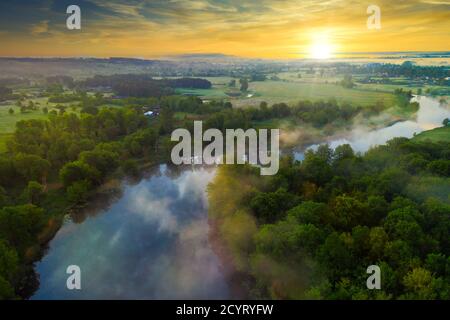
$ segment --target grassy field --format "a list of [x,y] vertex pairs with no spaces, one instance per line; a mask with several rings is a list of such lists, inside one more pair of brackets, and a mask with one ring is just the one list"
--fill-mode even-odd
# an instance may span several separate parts
[[[26,113],[21,113],[20,108],[11,103],[7,104],[0,105],[0,153],[6,151],[6,140],[11,137],[15,129],[16,123],[21,120],[38,119],[47,119],[49,116],[43,113],[42,109],[30,111],[24,112]],[[49,111],[54,110],[58,110],[52,108],[56,106],[56,103],[47,103],[47,98],[36,98],[32,99],[28,99],[40,104],[40,108],[47,106]],[[11,107],[14,111],[14,114],[9,114],[9,110]],[[68,108],[67,108],[66,112],[69,113],[75,112]],[[60,105],[71,105],[64,103],[60,103]],[[26,100],[25,105],[29,102]]]
[[[6,146],[5,142],[12,134],[14,132],[16,123],[21,120],[36,119],[45,119],[48,117],[43,112],[39,110],[27,112],[25,113],[21,113],[19,108],[15,106],[7,105],[2,105],[0,108],[0,152],[4,152],[6,150]],[[15,114],[10,115],[8,111],[12,107]]]
[[[276,74],[280,81],[268,80],[264,81],[250,82],[248,92],[238,97],[230,97],[225,92],[230,91],[227,84],[234,78],[228,77],[211,77],[205,78],[213,84],[212,89],[178,89],[177,92],[181,94],[197,95],[203,99],[226,99],[232,102],[234,107],[256,106],[265,101],[270,104],[283,102],[290,103],[294,103],[300,100],[326,100],[334,98],[339,102],[347,102],[363,106],[372,105],[378,101],[382,101],[388,106],[395,106],[395,99],[393,92],[397,89],[402,88],[406,90],[412,90],[415,94],[420,87],[424,93],[426,89],[442,89],[441,87],[431,86],[422,86],[411,82],[405,78],[391,78],[392,84],[363,84],[357,83],[356,88],[350,89],[344,88],[336,83],[342,80],[342,75],[325,74],[323,77],[318,74],[308,74],[302,71],[300,79],[297,72],[285,72]],[[365,76],[354,77],[356,82]]]
[[177,94],[196,95],[205,100],[214,99],[225,99],[230,101],[235,107],[258,106],[262,100],[270,104],[283,102],[292,104],[302,100],[309,100],[313,101],[322,100],[327,100],[334,98],[339,102],[347,102],[363,106],[372,105],[378,101],[382,101],[387,105],[395,105],[395,98],[392,92],[401,86],[393,86],[389,88],[383,87],[372,88],[371,85],[359,86],[354,89],[347,89],[334,83],[342,79],[339,77],[318,77],[314,75],[302,75],[302,78],[298,78],[296,73],[285,73],[277,75],[283,81],[275,81],[271,80],[251,82],[249,84],[248,92],[238,97],[230,97],[225,92],[230,91],[227,84],[234,78],[228,77],[211,77],[207,78],[213,85],[211,89],[177,89]]
[[251,82],[249,86],[249,91],[255,95],[248,98],[232,99],[233,105],[240,107],[248,105],[258,105],[261,101],[265,101],[270,104],[279,102],[294,103],[303,100],[309,100],[313,101],[322,100],[327,100],[334,98],[339,102],[347,102],[363,106],[372,105],[379,101],[384,101],[385,105],[390,105],[394,103],[395,99],[394,95],[390,93],[378,92],[355,89],[347,89],[335,84],[317,83],[286,82],[276,81],[265,81],[263,82]]
[[429,140],[434,142],[439,141],[441,141],[450,142],[450,126],[446,126],[448,127],[442,127],[427,131],[421,133],[414,137],[415,142],[416,141],[425,141]]

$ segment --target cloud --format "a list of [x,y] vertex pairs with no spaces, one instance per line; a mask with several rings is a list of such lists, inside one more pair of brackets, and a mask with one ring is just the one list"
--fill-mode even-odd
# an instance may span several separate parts
[[[328,32],[342,51],[448,50],[450,19],[449,0],[411,0],[405,1],[377,0],[382,12],[382,29],[378,32],[369,32],[366,27],[367,13],[367,3],[353,0],[258,0],[130,0],[77,0],[82,12],[82,32],[70,32],[65,27],[65,7],[71,4],[69,0],[37,2],[29,0],[18,3],[10,0],[0,2],[0,30],[9,33],[0,37],[20,53],[24,49],[55,55],[88,55],[107,56],[116,55],[148,57],[193,52],[221,52],[234,55],[264,57],[296,57],[309,46],[313,37],[319,33]],[[34,35],[40,35],[39,41],[32,41]],[[13,22],[5,24],[6,20]]]
[[38,35],[47,33],[49,29],[49,20],[43,20],[38,23],[31,26],[31,33],[34,35]]
[[168,232],[172,233],[177,231],[178,227],[178,223],[176,218],[170,207],[173,201],[170,197],[159,197],[153,193],[147,188],[143,186],[130,198],[129,211],[140,216],[146,220],[156,224],[159,232]]

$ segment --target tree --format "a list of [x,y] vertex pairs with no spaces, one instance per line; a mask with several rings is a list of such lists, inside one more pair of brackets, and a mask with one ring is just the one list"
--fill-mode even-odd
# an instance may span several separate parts
[[14,113],[14,109],[13,108],[9,108],[8,112],[9,112],[10,115],[13,115]]
[[287,213],[289,217],[291,217],[301,224],[312,224],[318,226],[320,225],[321,219],[323,219],[327,208],[325,204],[321,203],[317,203],[312,201],[306,201],[291,209]]
[[137,176],[139,173],[139,169],[136,161],[131,159],[127,159],[129,160],[124,161],[121,166],[125,174],[132,176]]
[[332,232],[326,239],[324,244],[320,248],[318,254],[318,259],[320,262],[324,272],[327,274],[328,278],[332,283],[336,283],[342,277],[348,276],[350,274],[350,270],[355,266],[354,259],[352,253],[350,249],[344,240],[344,237],[340,236],[337,232]]
[[36,155],[20,153],[15,156],[13,164],[15,168],[23,177],[26,181],[33,180],[41,180],[43,184],[46,184],[46,178],[51,167],[50,162]]
[[266,193],[262,192],[257,193],[250,201],[250,206],[253,210],[255,212],[255,216],[261,219],[265,222],[272,222],[277,220],[281,217],[282,213],[289,208],[293,207],[298,201],[297,197],[292,194],[288,192],[283,188],[279,188],[276,192],[270,192]]
[[14,277],[18,270],[18,265],[19,259],[16,251],[7,244],[6,241],[0,239],[0,276],[9,281],[13,281]]
[[89,192],[91,188],[91,183],[87,180],[80,180],[82,181],[77,181],[75,182],[67,188],[67,196],[69,200],[73,203],[79,203],[84,202],[86,201],[89,194]]
[[99,181],[101,175],[99,171],[82,161],[77,160],[77,161],[70,162],[64,165],[61,169],[59,173],[60,178],[66,188],[73,184],[75,182],[85,180],[95,183]]
[[173,112],[169,107],[165,107],[161,109],[160,120],[161,128],[160,130],[162,134],[169,134],[172,132],[173,128],[173,121],[174,123],[173,116]]
[[102,149],[98,147],[91,151],[85,151],[80,154],[79,159],[83,162],[87,164],[91,167],[96,169],[104,176],[116,169],[118,165],[118,154],[110,151]]
[[448,177],[450,177],[450,160],[446,160],[440,159],[439,160],[435,160],[431,162],[427,165],[427,169],[434,174],[443,176]]
[[29,181],[28,185],[24,191],[24,193],[28,200],[30,204],[39,204],[40,201],[42,197],[44,189],[42,185],[39,183],[35,181]]
[[8,197],[4,188],[0,186],[0,207],[1,207],[5,206],[8,202]]
[[15,294],[14,289],[12,284],[17,274],[19,268],[18,267],[19,260],[18,255],[15,249],[10,247],[5,241],[0,239],[0,300],[9,299],[15,298]]
[[240,86],[240,91],[242,92],[246,92],[248,89],[248,80],[246,78],[242,78],[239,80]]
[[40,208],[30,204],[17,206],[7,207],[0,209],[0,238],[7,240],[10,245],[16,248],[19,254],[24,254],[25,249],[32,245],[36,245],[38,235],[41,231],[45,223],[44,211]]
[[409,299],[420,299],[418,300],[427,299],[435,299],[436,295],[432,286],[434,278],[428,270],[423,268],[415,268],[404,277],[403,282],[407,290],[407,295],[405,296]]
[[444,119],[442,123],[444,127],[445,126],[450,126],[450,118],[445,118],[447,119]]
[[341,85],[345,88],[352,89],[355,85],[352,78],[352,75],[347,75],[349,74],[345,75],[343,80],[341,81]]
[[363,223],[363,219],[368,210],[366,204],[362,202],[358,199],[354,197],[345,195],[340,195],[334,200],[333,209],[331,213],[332,217],[332,221],[331,222],[334,226],[343,230],[349,230],[355,226]]

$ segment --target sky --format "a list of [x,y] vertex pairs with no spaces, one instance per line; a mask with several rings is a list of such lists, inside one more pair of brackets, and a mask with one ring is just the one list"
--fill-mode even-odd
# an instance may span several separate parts
[[[71,57],[75,56],[152,58],[183,54],[217,53],[254,58],[299,58],[314,55],[321,57],[331,57],[350,52],[445,51],[450,51],[450,0],[379,0],[357,1],[332,0],[116,0],[0,0],[0,56],[56,56]],[[66,8],[73,3],[81,8],[81,30],[69,30],[66,26]],[[371,29],[367,27],[368,5],[377,5],[381,11],[381,29]]]

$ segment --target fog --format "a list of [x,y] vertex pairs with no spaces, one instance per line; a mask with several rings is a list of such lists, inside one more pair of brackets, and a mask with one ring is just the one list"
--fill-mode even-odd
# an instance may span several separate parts
[[[402,137],[411,138],[416,134],[442,126],[442,123],[445,118],[450,118],[450,109],[446,106],[440,104],[436,99],[420,96],[412,99],[413,103],[415,101],[419,102],[420,107],[414,120],[402,121],[387,127],[375,130],[370,130],[366,127],[357,124],[346,134],[345,138],[335,138],[331,137],[326,141],[329,145],[333,149],[340,145],[345,144],[351,145],[354,150],[358,152],[365,152],[375,146],[384,144],[389,140],[396,137]],[[298,160],[303,159],[303,152],[296,152],[294,157]],[[315,144],[308,147],[314,150],[320,145]]]

